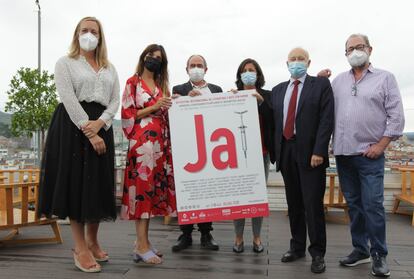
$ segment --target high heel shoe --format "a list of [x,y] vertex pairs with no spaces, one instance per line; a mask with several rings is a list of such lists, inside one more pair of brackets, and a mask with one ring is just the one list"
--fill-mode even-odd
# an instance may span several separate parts
[[[163,256],[162,252],[161,252],[154,247],[153,248],[152,243],[149,243],[149,246],[150,250],[154,252],[158,257],[162,258]],[[134,249],[136,249],[136,241],[134,241]]]
[[[137,263],[141,261],[147,264],[154,265],[160,264],[162,263],[162,259],[155,254],[152,250],[148,250],[148,251],[142,254],[141,254],[135,249],[134,248],[133,255],[133,260],[136,264]],[[151,259],[157,259],[160,261],[158,262],[152,262]]]
[[101,272],[101,266],[98,264],[97,263],[89,266],[88,268],[83,267],[80,263],[78,259],[79,254],[73,249],[72,249],[74,260],[75,266],[80,270],[83,272],[88,273],[96,273]]
[[237,244],[235,243],[233,247],[233,252],[237,253],[241,253],[244,252],[244,242],[239,243],[241,244]]
[[253,243],[253,251],[256,253],[262,253],[264,251],[264,247],[262,243],[261,242],[258,244],[254,242]]
[[97,262],[107,262],[109,261],[109,257],[108,254],[105,253],[105,256],[101,258],[94,257]]
[[94,252],[91,248],[95,245],[90,245],[92,246],[88,246],[88,248],[92,253],[92,254],[97,262],[107,262],[109,261],[109,257],[108,253],[104,252],[103,253],[104,256],[99,258],[100,257],[96,257]]

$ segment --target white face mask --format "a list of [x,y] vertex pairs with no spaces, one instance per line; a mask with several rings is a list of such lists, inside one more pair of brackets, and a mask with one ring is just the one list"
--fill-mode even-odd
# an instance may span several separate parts
[[352,53],[347,56],[348,61],[351,66],[354,67],[359,67],[364,65],[368,62],[369,58],[368,54],[364,51],[358,50],[354,50]]
[[199,82],[203,80],[204,79],[205,71],[203,68],[194,67],[194,68],[189,69],[188,72],[190,79],[193,82]]
[[89,51],[95,50],[97,46],[99,41],[98,40],[92,33],[89,32],[81,35],[79,35],[79,42],[80,46],[83,50],[88,52]]

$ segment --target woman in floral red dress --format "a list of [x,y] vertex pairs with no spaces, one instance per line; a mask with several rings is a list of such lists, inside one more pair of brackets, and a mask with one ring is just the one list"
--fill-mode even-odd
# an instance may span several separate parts
[[162,262],[161,255],[151,244],[148,238],[149,221],[152,216],[176,216],[175,192],[172,172],[171,149],[169,134],[167,113],[171,103],[168,88],[168,72],[167,68],[168,62],[164,48],[160,45],[152,44],[145,49],[140,57],[135,75],[128,79],[126,85],[122,100],[122,125],[124,133],[129,140],[129,148],[126,165],[121,215],[122,219],[136,220],[137,239],[134,252],[134,262],[142,261],[152,264],[158,264]]

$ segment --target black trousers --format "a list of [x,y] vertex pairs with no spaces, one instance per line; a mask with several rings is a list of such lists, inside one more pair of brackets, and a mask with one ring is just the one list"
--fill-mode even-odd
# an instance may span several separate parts
[[310,244],[308,250],[312,257],[320,256],[324,257],[326,250],[326,230],[323,201],[326,185],[326,169],[321,166],[314,168],[310,168],[310,161],[308,166],[302,165],[297,162],[297,144],[295,140],[284,140],[282,145],[281,162],[280,166],[285,185],[291,233],[290,250],[300,252],[305,252],[306,248],[307,229],[309,236]]
[[[212,227],[212,222],[208,222],[206,223],[198,223],[198,229],[201,233],[203,236],[203,234],[207,234],[214,229]],[[185,234],[190,235],[192,232],[194,227],[193,224],[189,224],[187,225],[180,225],[180,228],[184,235]]]

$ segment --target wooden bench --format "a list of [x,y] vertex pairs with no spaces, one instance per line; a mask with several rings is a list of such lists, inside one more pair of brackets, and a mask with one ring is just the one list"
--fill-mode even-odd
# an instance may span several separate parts
[[[324,199],[325,219],[328,221],[340,223],[344,224],[348,224],[349,222],[348,207],[342,193],[340,186],[335,186],[335,179],[338,175],[335,173],[326,173],[329,180],[328,187],[328,191],[325,195]],[[338,216],[338,213],[333,214],[329,213],[329,208],[339,209],[345,211]]]
[[[0,238],[0,245],[13,244],[41,243],[48,242],[62,243],[62,240],[59,227],[56,218],[38,218],[36,214],[38,186],[39,186],[38,177],[36,181],[24,182],[8,182],[4,176],[0,180],[0,231],[10,231],[5,237]],[[19,234],[19,229],[24,227],[37,226],[40,225],[50,225],[54,233],[54,237],[42,238],[25,238],[15,239],[15,236]],[[35,207],[31,210],[28,206],[33,203]],[[33,202],[30,201],[33,196]],[[32,190],[34,194],[31,194]]]
[[401,168],[397,169],[401,172],[401,193],[399,194],[394,194],[394,200],[393,213],[400,214],[408,215],[412,215],[412,226],[414,226],[414,209],[413,212],[412,212],[405,210],[400,210],[398,209],[401,201],[402,201],[411,205],[414,206],[414,168],[410,168],[406,167],[405,168]]

